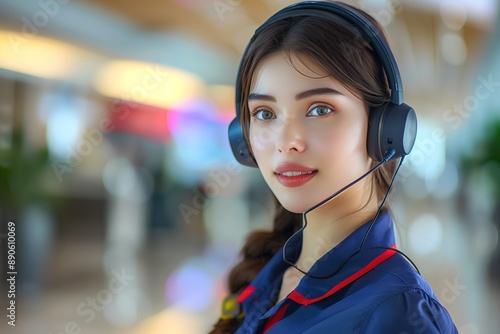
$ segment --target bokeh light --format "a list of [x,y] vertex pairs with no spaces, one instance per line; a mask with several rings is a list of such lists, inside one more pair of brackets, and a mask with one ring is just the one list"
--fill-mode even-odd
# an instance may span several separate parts
[[415,219],[410,225],[408,235],[410,245],[413,251],[414,252],[419,255],[428,255],[438,250],[442,243],[443,239],[443,227],[441,222],[437,216],[430,214],[423,214]]
[[199,311],[204,309],[212,304],[214,297],[214,292],[213,288],[215,280],[212,274],[207,271],[205,266],[200,265],[200,261],[189,261],[178,268],[167,280],[165,286],[165,296],[168,303],[192,311]]

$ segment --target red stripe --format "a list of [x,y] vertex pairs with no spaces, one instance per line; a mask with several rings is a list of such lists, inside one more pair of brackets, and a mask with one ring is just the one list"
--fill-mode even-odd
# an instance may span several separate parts
[[[307,306],[311,304],[321,300],[332,295],[370,271],[374,268],[393,256],[397,252],[390,250],[386,250],[381,254],[374,259],[367,265],[352,275],[342,281],[336,285],[331,289],[323,295],[312,299],[307,298],[295,290],[289,295],[289,298],[302,305]],[[396,246],[395,244],[390,248],[395,248]]]
[[255,286],[247,286],[238,297],[236,300],[238,303],[242,303],[251,295],[255,292],[256,288]]
[[283,318],[289,305],[290,304],[285,304],[272,316],[268,319],[267,320],[266,322],[262,333],[264,334],[273,326]]

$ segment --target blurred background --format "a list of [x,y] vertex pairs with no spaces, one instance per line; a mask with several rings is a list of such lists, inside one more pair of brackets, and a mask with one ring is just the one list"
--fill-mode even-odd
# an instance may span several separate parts
[[[272,13],[295,1],[281,0],[37,0],[0,0],[0,242],[2,333],[170,333],[191,334],[206,333],[218,316],[228,270],[238,259],[238,252],[249,230],[270,227],[273,212],[268,191],[257,170],[239,166],[232,156],[226,137],[228,123],[234,116],[234,80],[240,57],[254,30]],[[400,171],[392,200],[400,248],[410,255],[454,319],[461,333],[498,333],[500,308],[500,249],[497,242],[500,223],[500,75],[500,44],[499,5],[496,0],[368,0],[348,1],[372,13],[385,28],[403,76],[407,101],[419,114],[419,132],[416,145]],[[16,223],[16,327],[7,326],[7,240],[9,220]]]

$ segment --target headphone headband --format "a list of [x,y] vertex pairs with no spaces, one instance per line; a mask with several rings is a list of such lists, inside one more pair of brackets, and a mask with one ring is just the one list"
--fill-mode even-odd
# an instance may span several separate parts
[[391,102],[398,105],[402,103],[404,99],[403,88],[401,77],[397,63],[391,50],[385,39],[380,32],[370,21],[360,14],[338,3],[325,2],[321,1],[307,1],[296,3],[284,8],[273,15],[263,24],[257,29],[249,44],[249,46],[265,27],[273,23],[287,18],[304,16],[319,17],[332,20],[331,14],[334,14],[346,20],[360,30],[369,40],[379,60],[385,71],[391,93]]
[[257,29],[246,48],[239,66],[236,82],[236,118],[230,123],[228,135],[233,153],[239,162],[246,166],[257,167],[256,162],[245,139],[243,129],[240,123],[241,99],[242,87],[241,78],[243,62],[251,46],[262,31],[271,24],[283,20],[295,17],[318,17],[333,21],[337,17],[336,23],[343,25],[348,24],[347,29],[356,28],[368,39],[380,64],[384,70],[390,90],[390,102],[380,107],[370,109],[367,143],[369,156],[376,161],[380,161],[389,150],[395,150],[392,160],[407,154],[411,151],[415,141],[417,128],[417,121],[414,109],[402,102],[404,98],[402,80],[395,58],[381,31],[366,17],[354,10],[340,3],[323,1],[303,1],[286,7],[274,14]]

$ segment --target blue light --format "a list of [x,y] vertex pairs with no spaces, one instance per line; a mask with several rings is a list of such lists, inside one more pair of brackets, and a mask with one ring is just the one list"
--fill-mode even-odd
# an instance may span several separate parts
[[167,302],[174,304],[188,310],[196,311],[200,311],[212,305],[214,298],[214,279],[209,273],[202,269],[201,264],[186,264],[182,266],[168,278],[165,287],[165,294]]

